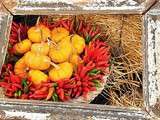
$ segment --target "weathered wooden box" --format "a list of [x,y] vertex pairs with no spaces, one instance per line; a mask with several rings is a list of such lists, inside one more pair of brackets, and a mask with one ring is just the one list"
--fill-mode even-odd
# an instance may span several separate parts
[[[158,119],[160,111],[159,106],[160,91],[159,72],[159,34],[160,30],[158,26],[159,26],[159,8],[158,3],[153,7],[154,3],[156,3],[156,0],[87,0],[89,1],[81,0],[54,0],[56,1],[48,0],[3,0],[0,9],[0,59],[0,68],[3,64],[5,59],[10,31],[11,24],[14,17],[18,15],[22,16],[27,15],[61,15],[77,15],[92,16],[97,15],[101,17],[106,17],[106,21],[115,31],[113,29],[113,35],[124,33],[129,35],[134,37],[134,34],[138,34],[137,38],[142,45],[142,47],[137,49],[142,49],[142,55],[140,60],[142,60],[142,73],[143,79],[142,86],[142,93],[143,105],[137,107],[133,105],[119,105],[115,103],[115,105],[84,104],[68,103],[62,103],[39,101],[34,101],[11,99],[0,97],[0,118],[13,119],[24,119],[43,120],[62,119],[75,120],[106,119],[112,120],[125,119],[123,120],[132,119]],[[130,41],[130,37],[123,37],[121,35],[112,39],[116,41],[112,43],[117,43],[119,38]],[[134,28],[136,24],[133,26],[128,23],[133,21],[138,20],[138,28]],[[122,29],[122,23],[127,25]],[[133,28],[133,32],[129,30]],[[138,29],[138,33],[134,31]],[[134,44],[134,40],[133,40],[131,44]]]

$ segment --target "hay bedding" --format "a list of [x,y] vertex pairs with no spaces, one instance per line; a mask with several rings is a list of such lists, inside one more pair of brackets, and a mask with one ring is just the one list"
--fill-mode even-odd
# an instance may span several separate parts
[[[112,35],[110,39],[110,45],[113,46],[112,49],[112,70],[113,74],[111,76],[111,81],[112,87],[106,89],[106,93],[109,95],[108,100],[109,100],[109,104],[113,105],[124,106],[130,106],[141,107],[143,106],[142,87],[142,69],[143,71],[142,64],[142,47],[141,34],[142,36],[141,16],[135,15],[132,16],[128,15],[123,15],[118,18],[119,19],[112,17],[113,21],[117,20],[116,24],[114,21],[113,26],[112,28],[112,24],[109,24],[109,29],[113,31],[111,32]],[[114,26],[113,30],[112,29]]]
[[[79,17],[82,19],[86,19],[84,20],[93,24],[99,25],[103,29],[103,33],[109,35],[108,41],[112,49],[111,48],[112,57],[111,64],[112,62],[111,70],[112,74],[108,77],[107,81],[107,85],[104,86],[93,94],[90,95],[91,99],[89,100],[92,100],[97,94],[101,92],[102,93],[91,102],[93,103],[97,103],[104,104],[120,106],[130,106],[141,107],[143,106],[142,87],[142,70],[143,72],[142,63],[142,43],[141,39],[142,33],[142,27],[141,25],[142,21],[142,17],[139,15],[91,15],[93,16],[87,15],[80,16],[82,15],[76,17]],[[54,21],[60,18],[65,18],[72,17],[74,16],[62,16],[56,15],[58,16],[49,16],[49,20],[53,20]],[[76,100],[77,101],[82,102],[80,97],[80,99]],[[103,91],[101,89],[105,88]]]

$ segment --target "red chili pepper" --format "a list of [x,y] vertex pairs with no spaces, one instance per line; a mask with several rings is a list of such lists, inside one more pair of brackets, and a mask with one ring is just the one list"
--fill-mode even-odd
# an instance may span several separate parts
[[66,79],[62,82],[65,84],[72,82],[74,81],[70,79]]
[[30,87],[30,91],[34,91],[33,92],[37,90],[33,87]]
[[14,86],[19,89],[22,89],[22,86],[18,84],[14,83],[11,85]]
[[7,83],[5,82],[4,82],[0,82],[0,86],[3,87],[11,86]]
[[89,31],[88,35],[89,33],[89,36],[93,37],[90,35],[92,35],[93,29],[92,27]]
[[46,99],[47,100],[51,99],[52,96],[55,90],[52,86],[50,89],[49,87],[49,91],[47,96]]
[[70,96],[64,96],[64,101],[67,101],[71,99]]
[[28,94],[22,94],[21,97],[21,99],[28,99],[29,95],[28,97]]
[[104,55],[102,54],[106,53],[107,50],[106,47],[99,47],[101,48],[96,48],[98,49],[97,52],[99,52],[100,55]]
[[17,87],[12,85],[11,88],[11,90],[15,92],[16,91],[19,89]]
[[87,87],[84,87],[83,90],[84,94],[86,91],[88,94],[89,90]]
[[33,84],[33,86],[36,90],[40,90],[42,87],[43,89],[42,84],[36,84],[38,85]]
[[95,63],[92,62],[94,61],[90,61],[86,66],[87,66],[88,71],[94,68],[95,67]]
[[55,24],[50,24],[49,27],[50,30],[55,28],[56,27],[58,26]]
[[0,86],[4,88],[9,91],[14,91],[8,83],[8,85],[1,83],[0,82]]
[[90,23],[88,24],[87,24],[86,28],[85,28],[87,32],[91,29],[91,27]]
[[47,93],[48,89],[47,87],[43,87],[39,89],[34,92],[34,94],[42,94]]
[[9,97],[13,97],[13,93],[11,92],[6,92],[5,95]]
[[108,65],[106,62],[106,61],[101,61],[96,64],[99,66],[101,66],[106,65],[104,66]]
[[106,63],[108,59],[109,61],[110,55],[109,56],[107,52],[100,57],[98,58],[97,56],[96,62],[101,61],[106,61]]
[[58,87],[62,88],[63,86],[63,80],[59,80],[58,82],[57,80],[58,86]]
[[4,79],[7,83],[8,82],[10,81],[10,77],[6,76],[5,75]]
[[69,26],[70,28],[71,22],[69,19],[65,22],[67,22],[67,26]]
[[70,25],[69,31],[71,32],[75,32],[73,30],[74,23],[74,20],[73,19]]
[[12,64],[7,63],[9,64],[7,64],[7,69],[12,70],[13,68]]
[[79,30],[79,33],[82,29],[83,24],[82,19],[79,24],[78,32]]
[[70,89],[75,87],[75,85],[70,84],[66,84],[62,87],[65,89]]
[[87,75],[81,80],[83,82],[87,82],[88,81],[90,77]]
[[66,22],[62,20],[61,23],[68,31],[69,29],[69,27]]
[[47,96],[47,94],[32,94],[34,95],[30,95],[29,98],[38,99],[45,99]]
[[100,33],[100,30],[98,26],[94,32],[93,32],[91,36],[94,36]]
[[95,91],[98,90],[94,87],[90,87],[89,90],[91,91]]
[[31,82],[32,82],[32,78],[30,77],[28,77],[28,81]]
[[88,83],[86,82],[82,82],[82,86],[85,87],[89,86],[88,85]]
[[21,83],[21,79],[17,76],[13,74],[11,74],[10,77],[11,82],[14,83]]
[[13,22],[12,23],[12,27],[16,27],[16,29],[20,27],[19,26],[17,23]]
[[77,86],[76,88],[73,89],[72,92],[71,96],[74,97],[76,94],[78,90]]
[[72,89],[64,89],[64,92],[69,96],[71,96],[72,92]]
[[53,83],[43,83],[42,86],[45,87],[50,87],[48,88],[53,87]]
[[77,81],[76,87],[77,85],[77,87],[81,86],[82,82],[81,84],[81,81]]
[[88,86],[93,86],[96,85],[92,82],[88,82]]
[[82,91],[82,87],[79,87],[77,92],[75,96],[75,98],[79,97],[81,95]]
[[102,79],[103,77],[103,75],[99,74],[98,75],[92,76],[92,80],[95,79]]
[[59,94],[58,94],[60,99],[63,101],[64,99],[64,90],[63,89],[59,89]]
[[83,67],[80,73],[80,78],[83,78],[86,74],[88,70],[87,67]]
[[83,36],[85,39],[88,35],[88,31],[84,28],[82,30]]

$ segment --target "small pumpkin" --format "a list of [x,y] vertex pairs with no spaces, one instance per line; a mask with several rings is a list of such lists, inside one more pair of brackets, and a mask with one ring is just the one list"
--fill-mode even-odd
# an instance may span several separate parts
[[79,54],[80,54],[84,51],[85,45],[85,39],[82,37],[76,34],[74,34],[73,36],[72,34],[71,40],[73,48],[73,52]]
[[16,54],[18,53],[19,54],[23,54],[27,52],[31,49],[31,44],[32,44],[30,40],[26,39],[24,40],[23,40],[18,43],[13,46],[15,47],[13,47]]
[[28,74],[28,76],[31,80],[33,83],[33,84],[37,85],[42,83],[43,82],[47,82],[48,78],[48,76],[46,74],[39,70],[30,70]]
[[52,44],[49,52],[49,56],[53,62],[57,63],[61,63],[67,61],[68,61],[70,54],[71,56],[72,50],[72,46],[70,42],[63,40],[62,40],[55,46],[53,45]]
[[36,54],[48,55],[49,51],[49,47],[50,48],[48,43],[42,43],[44,42],[40,43],[36,43],[32,44],[31,48],[31,52],[38,53]]
[[55,42],[59,42],[64,38],[69,35],[69,31],[66,29],[62,27],[57,27],[59,28],[54,28],[51,32],[51,39]]
[[50,70],[49,72],[49,76],[52,81],[56,81],[66,79],[71,77],[73,72],[73,68],[72,64],[68,62],[63,62],[65,63],[58,64],[58,67],[56,67]]
[[14,67],[14,73],[20,77],[21,78],[27,78],[27,72],[29,69],[25,63],[25,60],[23,56],[22,58],[17,61]]
[[30,28],[27,33],[28,33],[28,36],[29,40],[33,41],[31,42],[40,43],[42,41],[46,41],[50,36],[51,38],[51,32],[49,28],[41,24],[39,25],[37,25]]
[[31,52],[27,52],[25,55],[25,62],[28,67],[32,69],[43,70],[45,70],[49,68],[50,67],[50,63],[51,61],[49,57],[44,55],[38,54]]
[[75,67],[79,65],[81,62],[82,64],[82,60],[79,55],[75,54],[72,54],[70,57],[69,62],[70,60],[70,64],[71,62],[74,67]]

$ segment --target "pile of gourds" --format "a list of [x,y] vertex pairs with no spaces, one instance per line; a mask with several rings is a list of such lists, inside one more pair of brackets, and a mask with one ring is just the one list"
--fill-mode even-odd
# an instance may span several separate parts
[[52,81],[56,81],[71,78],[76,67],[82,62],[80,55],[84,50],[85,46],[85,42],[84,38],[76,34],[74,34],[70,35],[69,31],[66,29],[62,27],[58,27],[51,30],[47,27],[44,25],[40,24],[36,24],[36,25],[30,28],[27,33],[28,33],[28,39],[23,40],[14,45],[14,48],[15,54],[19,54],[22,56],[16,63],[14,67],[14,70],[15,74],[22,78],[30,78],[30,79],[33,83],[33,84],[37,85],[47,81],[49,79]]

